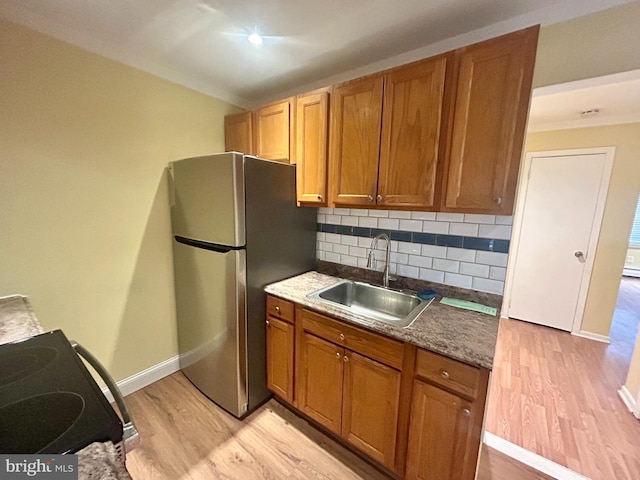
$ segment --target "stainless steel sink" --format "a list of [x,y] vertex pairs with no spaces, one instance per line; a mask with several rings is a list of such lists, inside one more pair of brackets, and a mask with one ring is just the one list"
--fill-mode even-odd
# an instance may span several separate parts
[[343,280],[335,284],[324,288],[307,295],[308,298],[315,299],[341,309],[369,318],[400,327],[408,327],[423,310],[430,304],[431,300],[423,300],[414,295],[365,283],[348,280]]

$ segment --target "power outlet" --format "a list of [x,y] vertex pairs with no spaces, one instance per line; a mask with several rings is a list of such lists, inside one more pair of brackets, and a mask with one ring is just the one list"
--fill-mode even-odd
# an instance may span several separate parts
[[635,257],[633,256],[627,256],[626,259],[626,263],[630,264],[635,263]]

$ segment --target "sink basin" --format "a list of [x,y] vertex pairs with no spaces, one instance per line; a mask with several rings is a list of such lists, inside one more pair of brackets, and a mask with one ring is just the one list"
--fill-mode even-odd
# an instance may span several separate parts
[[403,328],[408,327],[423,310],[430,304],[431,300],[423,300],[414,295],[365,283],[348,280],[343,280],[335,284],[324,288],[307,295],[308,297],[365,317]]

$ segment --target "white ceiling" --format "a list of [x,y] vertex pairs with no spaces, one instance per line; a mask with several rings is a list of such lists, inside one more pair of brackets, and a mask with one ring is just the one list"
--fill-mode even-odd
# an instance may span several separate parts
[[[628,72],[536,89],[533,93],[528,123],[529,132],[575,128],[580,128],[636,122],[640,122],[640,69]],[[595,110],[599,112],[582,116],[581,112]]]
[[[628,0],[440,0],[0,0],[0,16],[89,50],[242,106],[252,106],[273,98],[299,92],[437,53],[537,23],[548,25],[631,1]],[[252,46],[245,38],[255,30],[267,37],[260,47]]]

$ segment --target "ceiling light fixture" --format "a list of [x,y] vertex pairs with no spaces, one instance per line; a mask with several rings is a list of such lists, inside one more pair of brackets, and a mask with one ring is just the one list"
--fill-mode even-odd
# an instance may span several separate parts
[[256,32],[254,32],[247,37],[248,41],[254,45],[261,45],[263,42],[263,38]]

